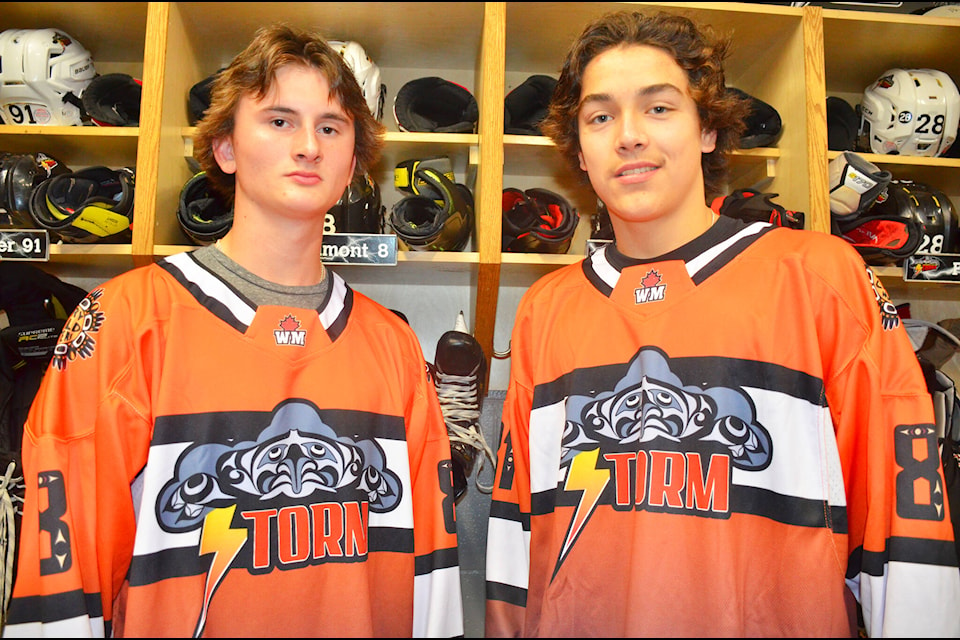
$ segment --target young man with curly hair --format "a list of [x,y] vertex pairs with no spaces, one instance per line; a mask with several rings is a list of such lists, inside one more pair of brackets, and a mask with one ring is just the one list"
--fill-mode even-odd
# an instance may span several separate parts
[[567,55],[543,130],[607,206],[616,240],[578,263],[557,270],[534,283],[519,304],[513,333],[511,372],[487,539],[487,636],[599,637],[848,636],[858,632],[857,602],[870,635],[956,636],[960,631],[960,579],[937,449],[932,404],[910,342],[883,287],[850,244],[832,235],[717,217],[705,203],[723,187],[725,157],[737,144],[747,107],[725,90],[723,63],[730,42],[678,15],[623,11],[601,17],[586,27]]
[[17,583],[5,630],[8,635],[309,637],[456,636],[463,633],[449,442],[440,407],[415,333],[398,315],[355,291],[321,262],[325,213],[339,200],[351,179],[377,162],[382,132],[347,64],[320,36],[281,25],[262,29],[213,84],[211,107],[197,129],[196,152],[211,181],[234,206],[233,227],[220,242],[123,274],[93,290],[74,312],[26,423],[23,456],[27,487]]

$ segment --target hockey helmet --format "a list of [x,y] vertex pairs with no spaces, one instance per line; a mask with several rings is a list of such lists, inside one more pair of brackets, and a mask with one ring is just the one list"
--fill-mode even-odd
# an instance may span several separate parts
[[182,188],[177,213],[178,221],[185,234],[198,244],[208,245],[225,236],[232,226],[234,210],[224,198],[211,188],[206,172],[201,171],[189,178]]
[[50,178],[70,172],[65,165],[51,156],[43,152],[16,155],[4,176],[4,180],[0,184],[3,191],[8,212],[19,225],[28,227],[33,225],[29,210],[29,203],[32,192],[37,185]]
[[853,244],[868,262],[882,264],[896,262],[916,253],[955,253],[960,249],[960,232],[956,213],[948,197],[941,191],[929,185],[896,179],[877,199],[872,207],[856,218],[845,221],[834,221],[835,232]]
[[0,33],[0,113],[5,124],[62,125],[81,125],[83,115],[81,95],[96,73],[90,52],[66,33],[57,29],[12,29]]
[[362,45],[354,41],[342,41],[332,40],[327,43],[341,55],[353,73],[363,93],[364,97],[371,112],[378,121],[382,119],[383,107],[385,101],[386,87],[381,82],[381,73],[379,68],[367,54]]
[[377,234],[383,232],[383,218],[384,208],[381,201],[381,194],[377,182],[367,174],[355,178],[347,187],[340,199],[327,213],[324,227],[325,233],[346,233]]
[[473,229],[475,216],[473,195],[465,185],[451,181],[440,171],[432,167],[416,169],[414,179],[423,181],[430,185],[431,190],[439,195],[437,199],[422,195],[412,195],[403,198],[392,206],[390,224],[405,249],[415,251],[462,251],[468,242]]
[[930,69],[908,69],[894,68],[883,73],[873,84],[866,88],[860,106],[860,148],[879,154],[895,154],[913,156],[934,157],[943,155],[955,141],[960,120],[960,93],[950,76],[941,71]]
[[726,87],[726,91],[749,104],[749,112],[745,119],[745,128],[739,140],[739,149],[750,149],[758,147],[773,146],[780,137],[782,130],[782,121],[779,112],[771,105],[737,88],[731,87]]
[[924,236],[916,253],[951,254],[960,252],[960,221],[949,197],[939,189],[929,184],[904,180],[896,180],[891,183],[885,195],[881,195],[871,209],[870,214],[879,216],[894,215],[904,218],[914,218],[921,223]]
[[92,243],[107,240],[128,241],[132,230],[135,174],[133,169],[127,167],[116,170],[103,166],[93,166],[76,172],[67,172],[41,182],[31,193],[29,212],[35,223],[66,242],[73,243]]
[[514,188],[504,188],[502,195],[502,250],[510,252],[545,253],[562,254],[567,252],[579,223],[579,213],[564,197],[552,191],[542,188],[534,188],[524,191]]
[[403,85],[395,97],[393,109],[395,121],[402,132],[475,133],[479,118],[478,104],[474,96],[465,87],[435,76],[415,79]]
[[82,95],[82,104],[85,112],[97,126],[137,126],[139,122],[142,96],[142,81],[124,73],[111,73],[104,75],[99,75],[90,82]]
[[504,101],[504,133],[522,135],[543,135],[539,127],[546,116],[551,98],[557,82],[552,76],[536,74],[530,76],[522,83],[508,93]]

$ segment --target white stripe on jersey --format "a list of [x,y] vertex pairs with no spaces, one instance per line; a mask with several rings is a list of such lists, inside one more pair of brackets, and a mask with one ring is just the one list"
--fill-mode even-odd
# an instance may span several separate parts
[[329,301],[319,315],[320,321],[324,329],[329,329],[332,324],[340,317],[344,307],[344,300],[346,293],[346,284],[342,277],[331,271],[332,279],[332,289]]
[[554,404],[537,408],[531,412],[529,424],[529,437],[530,481],[532,494],[555,490],[560,480],[559,471],[563,430],[565,423],[565,403],[561,401]]
[[686,269],[692,279],[698,271],[707,265],[732,245],[744,238],[758,233],[771,226],[769,223],[759,222],[754,222],[726,240],[718,244],[686,263]]
[[464,632],[461,623],[463,619],[459,567],[435,568],[429,575],[418,575],[414,577],[414,627],[412,631],[412,637],[448,638],[462,636]]
[[[845,506],[846,502],[839,455],[828,409],[782,393],[754,388],[742,388],[753,400],[757,414],[757,420],[770,434],[773,451],[770,465],[759,472],[733,468],[732,477],[734,484],[765,489],[780,494],[819,501],[826,500],[833,506]],[[810,433],[815,424],[819,426],[819,433]]]
[[228,287],[225,282],[200,266],[186,252],[167,257],[166,261],[180,270],[187,279],[198,287],[207,295],[217,300],[227,308],[241,324],[248,326],[252,323],[256,313],[256,309],[245,302]]
[[504,584],[527,590],[529,581],[530,532],[524,531],[521,523],[491,516],[488,522],[488,548],[497,549],[495,562],[488,556],[486,564],[486,581]]

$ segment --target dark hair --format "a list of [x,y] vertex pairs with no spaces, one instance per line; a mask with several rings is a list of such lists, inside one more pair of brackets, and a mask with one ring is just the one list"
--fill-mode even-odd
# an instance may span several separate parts
[[578,115],[584,69],[594,58],[608,49],[623,45],[647,45],[657,47],[669,53],[686,72],[703,130],[717,132],[716,149],[701,156],[706,195],[720,195],[727,172],[727,155],[738,147],[750,106],[746,100],[726,91],[723,66],[730,44],[729,38],[717,36],[708,25],[699,27],[689,18],[663,12],[650,17],[635,11],[620,11],[605,15],[588,24],[569,50],[550,104],[547,116],[541,124],[541,130],[551,138],[571,168],[588,184],[588,178],[579,165]]
[[234,58],[230,65],[218,74],[211,88],[211,104],[198,124],[194,140],[194,156],[206,173],[211,186],[232,202],[235,189],[235,175],[224,173],[216,162],[213,151],[213,142],[232,135],[237,107],[242,96],[251,95],[259,99],[267,94],[275,81],[278,69],[290,64],[298,64],[319,70],[326,78],[332,94],[354,121],[356,166],[355,175],[366,173],[377,161],[382,148],[384,127],[371,113],[358,83],[341,55],[331,48],[321,36],[280,24],[259,28],[250,44]]

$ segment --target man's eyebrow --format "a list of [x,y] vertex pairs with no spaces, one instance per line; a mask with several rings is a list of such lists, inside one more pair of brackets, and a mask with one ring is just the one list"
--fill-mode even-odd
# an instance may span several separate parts
[[[653,95],[660,93],[673,93],[682,94],[681,89],[672,83],[659,83],[643,87],[636,92],[636,97],[643,97]],[[584,96],[580,101],[579,108],[583,108],[585,104],[591,103],[606,102],[611,100],[612,96],[607,93],[597,93]]]
[[[348,124],[351,122],[347,115],[338,111],[328,111],[320,115],[320,120],[336,120]],[[288,115],[294,115],[300,113],[295,109],[279,105],[272,105],[264,109],[264,112]]]

